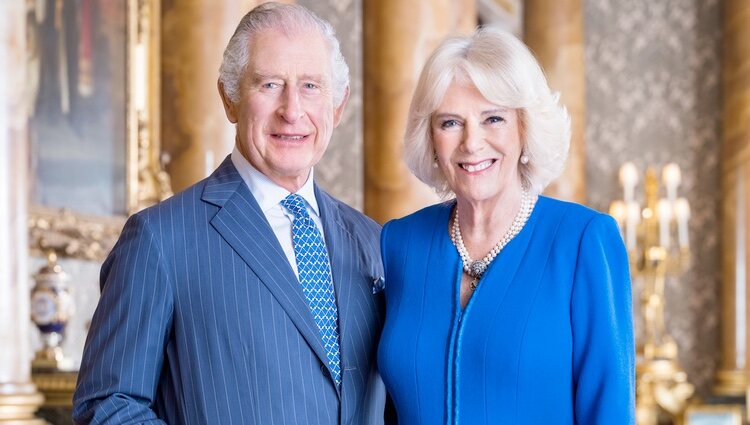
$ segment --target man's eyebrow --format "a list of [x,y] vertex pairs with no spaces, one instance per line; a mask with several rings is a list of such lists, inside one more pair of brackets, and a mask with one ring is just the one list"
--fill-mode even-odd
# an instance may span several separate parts
[[251,76],[251,81],[256,82],[257,82],[270,79],[282,79],[281,75],[264,73],[262,72],[254,71]]
[[303,80],[311,80],[319,82],[321,82],[325,81],[325,79],[323,75],[319,74],[306,74],[301,76],[302,81]]
[[[281,74],[266,73],[258,71],[255,71],[251,74],[250,79],[253,83],[257,83],[262,81],[276,79],[281,80],[285,80],[285,76]],[[303,74],[298,80],[305,81],[314,81],[320,84],[326,83],[326,78],[321,74]]]

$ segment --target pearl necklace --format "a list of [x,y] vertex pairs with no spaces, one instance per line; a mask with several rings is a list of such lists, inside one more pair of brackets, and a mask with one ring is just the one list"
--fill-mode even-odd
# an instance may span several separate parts
[[455,245],[463,263],[463,269],[472,279],[470,286],[473,292],[476,288],[479,280],[495,258],[508,243],[521,231],[532,212],[536,200],[536,196],[531,196],[527,190],[523,190],[521,197],[521,204],[518,211],[515,216],[510,227],[500,240],[482,260],[472,260],[469,255],[462,238],[460,229],[458,205],[456,207],[450,236],[453,243]]

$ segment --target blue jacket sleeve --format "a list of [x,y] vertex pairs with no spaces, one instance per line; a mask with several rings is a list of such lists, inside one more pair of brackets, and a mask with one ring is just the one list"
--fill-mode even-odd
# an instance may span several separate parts
[[573,338],[573,367],[575,391],[575,406],[576,424],[626,424],[631,425],[635,423],[635,355],[632,314],[632,296],[628,257],[614,220],[610,216],[599,214],[590,221],[584,231],[579,248],[571,302]]
[[85,348],[74,398],[73,420],[77,424],[122,424],[163,423],[152,409],[164,359],[165,347],[172,318],[172,294],[161,258],[161,248],[143,217],[136,215],[128,220],[118,242],[102,267],[101,278],[102,291],[100,300],[93,317]]

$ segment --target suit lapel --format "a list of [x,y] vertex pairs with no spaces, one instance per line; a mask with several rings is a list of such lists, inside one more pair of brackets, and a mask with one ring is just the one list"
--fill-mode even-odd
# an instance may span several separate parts
[[202,199],[221,208],[210,222],[214,228],[255,273],[287,313],[293,323],[322,362],[327,365],[327,359],[318,330],[301,287],[269,224],[255,199],[228,157],[206,183]]
[[[339,329],[340,353],[342,373],[342,388],[347,385],[348,368],[355,367],[357,354],[354,342],[351,337],[352,315],[360,312],[353,306],[362,305],[355,299],[362,296],[362,288],[358,287],[355,273],[358,269],[358,257],[359,253],[356,242],[344,223],[338,205],[331,197],[315,186],[316,197],[321,213],[321,219],[324,230],[327,250],[329,254],[337,304]],[[368,301],[363,304],[369,306]]]
[[321,214],[321,220],[324,228],[326,247],[330,259],[332,276],[335,288],[340,332],[341,335],[345,327],[348,314],[347,307],[351,289],[345,282],[345,255],[351,255],[352,247],[352,241],[349,240],[349,235],[341,221],[340,214],[338,207],[329,196],[320,190],[316,185],[315,192]]

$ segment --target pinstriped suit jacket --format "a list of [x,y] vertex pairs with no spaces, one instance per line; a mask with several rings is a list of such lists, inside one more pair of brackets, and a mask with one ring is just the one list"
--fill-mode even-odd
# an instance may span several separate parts
[[383,293],[373,294],[373,280],[383,275],[378,242],[381,226],[315,187],[331,263],[339,314],[342,385],[338,391],[330,374],[320,336],[299,283],[258,204],[228,158],[209,178],[173,197],[130,218],[101,272],[102,292],[87,340],[74,401],[75,423],[263,424],[382,424],[385,392],[375,365],[375,355],[383,320]]

